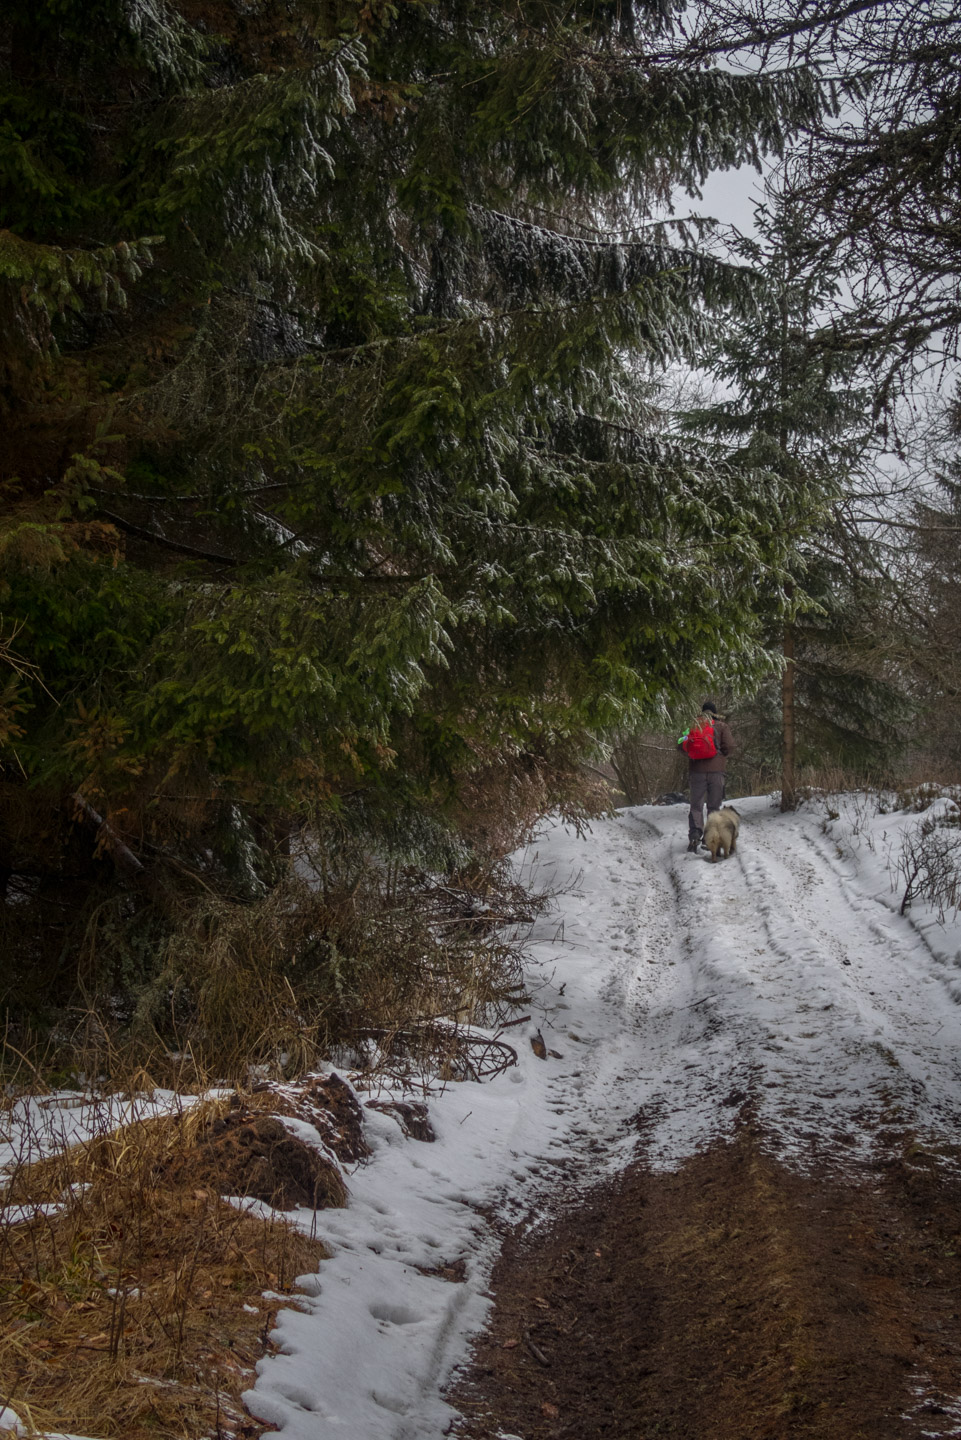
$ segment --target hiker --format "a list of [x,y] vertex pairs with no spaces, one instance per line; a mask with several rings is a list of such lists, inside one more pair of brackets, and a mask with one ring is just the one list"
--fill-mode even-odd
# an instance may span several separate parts
[[724,797],[727,760],[734,752],[735,746],[732,734],[724,719],[718,716],[716,704],[712,699],[704,699],[699,717],[678,743],[688,756],[690,798],[688,851],[696,851],[703,835],[705,820],[705,803],[708,813],[720,809]]

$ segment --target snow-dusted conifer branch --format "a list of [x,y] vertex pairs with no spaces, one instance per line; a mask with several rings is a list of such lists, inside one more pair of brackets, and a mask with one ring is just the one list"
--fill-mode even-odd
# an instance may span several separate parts
[[[8,0],[1,81],[16,98],[16,132],[0,159],[5,224],[20,245],[107,255],[134,236],[164,235],[153,261],[101,310],[79,286],[79,307],[48,316],[60,352],[45,373],[22,364],[3,398],[15,403],[0,462],[23,488],[4,497],[2,569],[44,686],[18,678],[26,734],[16,755],[30,781],[51,797],[80,790],[134,852],[196,866],[205,884],[228,886],[239,815],[260,848],[263,883],[276,873],[272,847],[293,816],[332,814],[359,833],[395,811],[409,827],[468,825],[459,799],[481,774],[500,776],[506,814],[530,773],[546,777],[537,803],[560,801],[589,733],[661,707],[724,655],[731,679],[760,672],[762,610],[779,611],[786,560],[785,497],[767,472],[682,443],[658,413],[657,371],[700,356],[724,316],[748,314],[756,302],[750,276],[658,235],[627,244],[572,239],[584,225],[634,235],[649,199],[679,185],[695,189],[708,168],[775,150],[828,99],[813,76],[735,77],[666,58],[670,30],[658,5],[428,5],[371,6],[357,12],[293,0],[281,31],[255,6],[216,6],[217,32],[160,0]],[[136,899],[159,929],[180,922]],[[250,894],[248,846],[237,885]]]

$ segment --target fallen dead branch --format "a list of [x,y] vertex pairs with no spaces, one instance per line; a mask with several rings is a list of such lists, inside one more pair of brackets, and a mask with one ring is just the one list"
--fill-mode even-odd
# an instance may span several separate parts
[[142,873],[144,867],[142,863],[121,838],[115,829],[89,802],[80,792],[75,792],[71,798],[76,809],[77,816],[90,824],[97,833],[98,837],[97,844],[107,851],[121,872],[130,875]]
[[529,1330],[525,1328],[523,1332],[523,1338],[525,1346],[528,1351],[538,1364],[545,1368],[550,1368],[551,1362],[543,1352],[535,1344],[531,1338]]
[[[375,1042],[378,1053],[371,1070],[382,1075],[386,1072],[403,1083],[409,1082],[416,1068],[422,1071],[427,1060],[427,1069],[444,1080],[463,1080],[484,1081],[492,1079],[518,1063],[518,1054],[514,1047],[495,1037],[483,1036],[452,1024],[426,1023],[393,1029],[369,1028],[362,1032],[361,1039]],[[400,1068],[390,1062],[404,1061]]]

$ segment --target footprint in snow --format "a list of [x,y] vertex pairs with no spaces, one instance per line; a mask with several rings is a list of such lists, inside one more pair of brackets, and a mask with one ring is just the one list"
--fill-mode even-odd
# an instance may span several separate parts
[[400,1304],[394,1305],[376,1302],[369,1306],[369,1312],[374,1319],[388,1324],[405,1325],[416,1323],[424,1317],[409,1307]]

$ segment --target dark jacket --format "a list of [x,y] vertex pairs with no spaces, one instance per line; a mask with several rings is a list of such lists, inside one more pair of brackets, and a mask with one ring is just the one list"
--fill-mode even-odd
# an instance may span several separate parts
[[714,724],[715,743],[718,751],[713,757],[689,760],[689,774],[720,772],[726,771],[728,758],[734,754],[735,746],[732,734],[726,722],[719,717],[715,717]]

